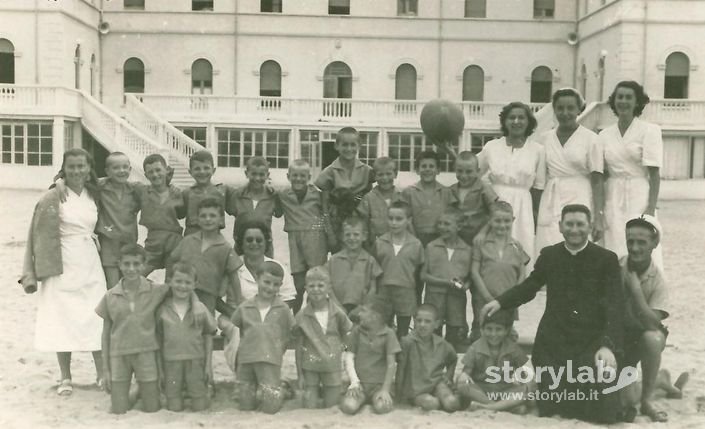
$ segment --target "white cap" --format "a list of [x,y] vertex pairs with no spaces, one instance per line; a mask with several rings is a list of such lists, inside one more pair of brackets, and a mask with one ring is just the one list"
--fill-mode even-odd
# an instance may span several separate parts
[[631,226],[643,226],[647,228],[652,230],[656,235],[658,240],[660,241],[662,234],[662,227],[660,223],[654,216],[646,214],[642,214],[627,221],[626,226],[628,228]]

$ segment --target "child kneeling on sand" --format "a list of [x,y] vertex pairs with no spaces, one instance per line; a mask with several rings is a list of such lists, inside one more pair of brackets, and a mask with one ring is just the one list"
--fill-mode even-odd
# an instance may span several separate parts
[[510,411],[518,413],[526,413],[527,393],[536,391],[536,386],[534,382],[523,383],[501,379],[495,382],[495,374],[490,375],[491,369],[496,368],[496,375],[503,376],[508,372],[503,369],[508,364],[512,374],[528,363],[528,358],[521,349],[509,336],[513,322],[513,313],[509,311],[499,311],[482,321],[481,328],[482,337],[469,347],[463,359],[463,372],[457,377],[457,392],[464,398],[471,401],[471,407],[475,409],[488,409],[496,411]]

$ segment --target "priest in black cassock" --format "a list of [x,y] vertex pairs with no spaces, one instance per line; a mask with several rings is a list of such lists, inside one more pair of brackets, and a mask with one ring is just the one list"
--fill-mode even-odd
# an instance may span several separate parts
[[[566,205],[562,211],[559,226],[565,241],[542,249],[531,274],[522,282],[483,307],[482,315],[490,315],[500,309],[512,309],[532,300],[542,287],[546,285],[546,307],[538,328],[532,353],[532,362],[537,374],[541,368],[552,369],[556,375],[563,371],[558,386],[547,372],[542,373],[538,384],[541,397],[536,400],[540,416],[559,416],[600,423],[612,423],[619,420],[619,391],[603,394],[602,390],[616,383],[600,383],[597,379],[597,361],[603,361],[603,367],[613,368],[618,375],[618,363],[622,355],[624,298],[617,255],[588,241],[592,228],[590,211],[585,205]],[[585,376],[586,368],[579,370],[582,366],[592,368],[594,382],[586,382]],[[581,370],[584,376],[578,379]]]

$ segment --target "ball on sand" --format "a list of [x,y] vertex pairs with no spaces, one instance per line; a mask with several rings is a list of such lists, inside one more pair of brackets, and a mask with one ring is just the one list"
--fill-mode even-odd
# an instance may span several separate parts
[[423,108],[420,117],[420,123],[423,131],[426,136],[433,144],[437,144],[455,141],[459,137],[463,130],[464,126],[464,115],[458,105],[446,100],[440,99],[429,101]]

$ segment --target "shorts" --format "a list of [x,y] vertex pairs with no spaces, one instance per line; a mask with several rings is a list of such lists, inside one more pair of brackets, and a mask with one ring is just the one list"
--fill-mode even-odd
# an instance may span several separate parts
[[105,267],[118,267],[120,258],[120,248],[124,245],[128,243],[122,240],[99,235],[101,265]]
[[279,387],[281,383],[281,366],[263,362],[256,362],[252,363],[238,363],[236,373],[237,382],[258,385],[265,385]]
[[[376,393],[380,391],[383,385],[382,383],[371,383],[361,382],[361,388],[363,393],[365,397],[365,402],[371,402],[373,397]],[[390,389],[390,394],[393,398],[394,395],[394,389]]]
[[446,381],[447,380],[443,380],[438,382],[435,387],[428,392],[423,392],[416,395],[416,397],[427,394],[429,394],[437,398],[442,398],[450,396],[454,394],[453,391]]
[[[623,366],[635,366],[640,362],[641,358],[639,350],[639,343],[646,330],[638,328],[626,328],[624,331],[623,349],[625,350],[624,355],[624,361]],[[669,334],[668,329],[663,324],[659,323],[659,331],[667,338]]]
[[216,303],[219,297],[216,296],[208,292],[204,291],[200,289],[195,289],[195,292],[200,302],[204,304],[212,314],[215,314],[216,307]]
[[192,398],[202,398],[206,397],[208,392],[205,379],[205,364],[204,359],[191,359],[187,360],[179,360],[171,361],[165,360],[164,365],[165,389],[165,394],[167,398],[182,398],[185,384],[187,394]]
[[445,321],[446,325],[453,327],[466,327],[466,315],[467,297],[465,291],[455,290],[450,290],[443,292],[427,288],[424,302],[435,306],[439,313],[439,320]]
[[166,267],[166,260],[183,238],[180,232],[160,230],[149,230],[144,245],[146,256],[146,264],[154,269],[161,269]]
[[311,268],[323,265],[327,262],[328,252],[327,238],[324,230],[311,230],[307,231],[292,231],[288,232],[288,238],[290,257],[290,268],[292,274],[304,272]]
[[303,374],[304,382],[306,387],[316,387],[320,386],[329,387],[336,387],[342,385],[342,376],[341,371],[323,372],[308,370],[303,370]]
[[414,287],[410,287],[389,285],[381,286],[376,299],[380,299],[384,303],[386,319],[394,315],[398,316],[407,317],[413,316],[415,312],[417,303],[416,298],[416,291]]
[[111,382],[131,382],[133,373],[137,382],[152,382],[158,380],[158,374],[156,358],[156,351],[143,352],[110,357]]

